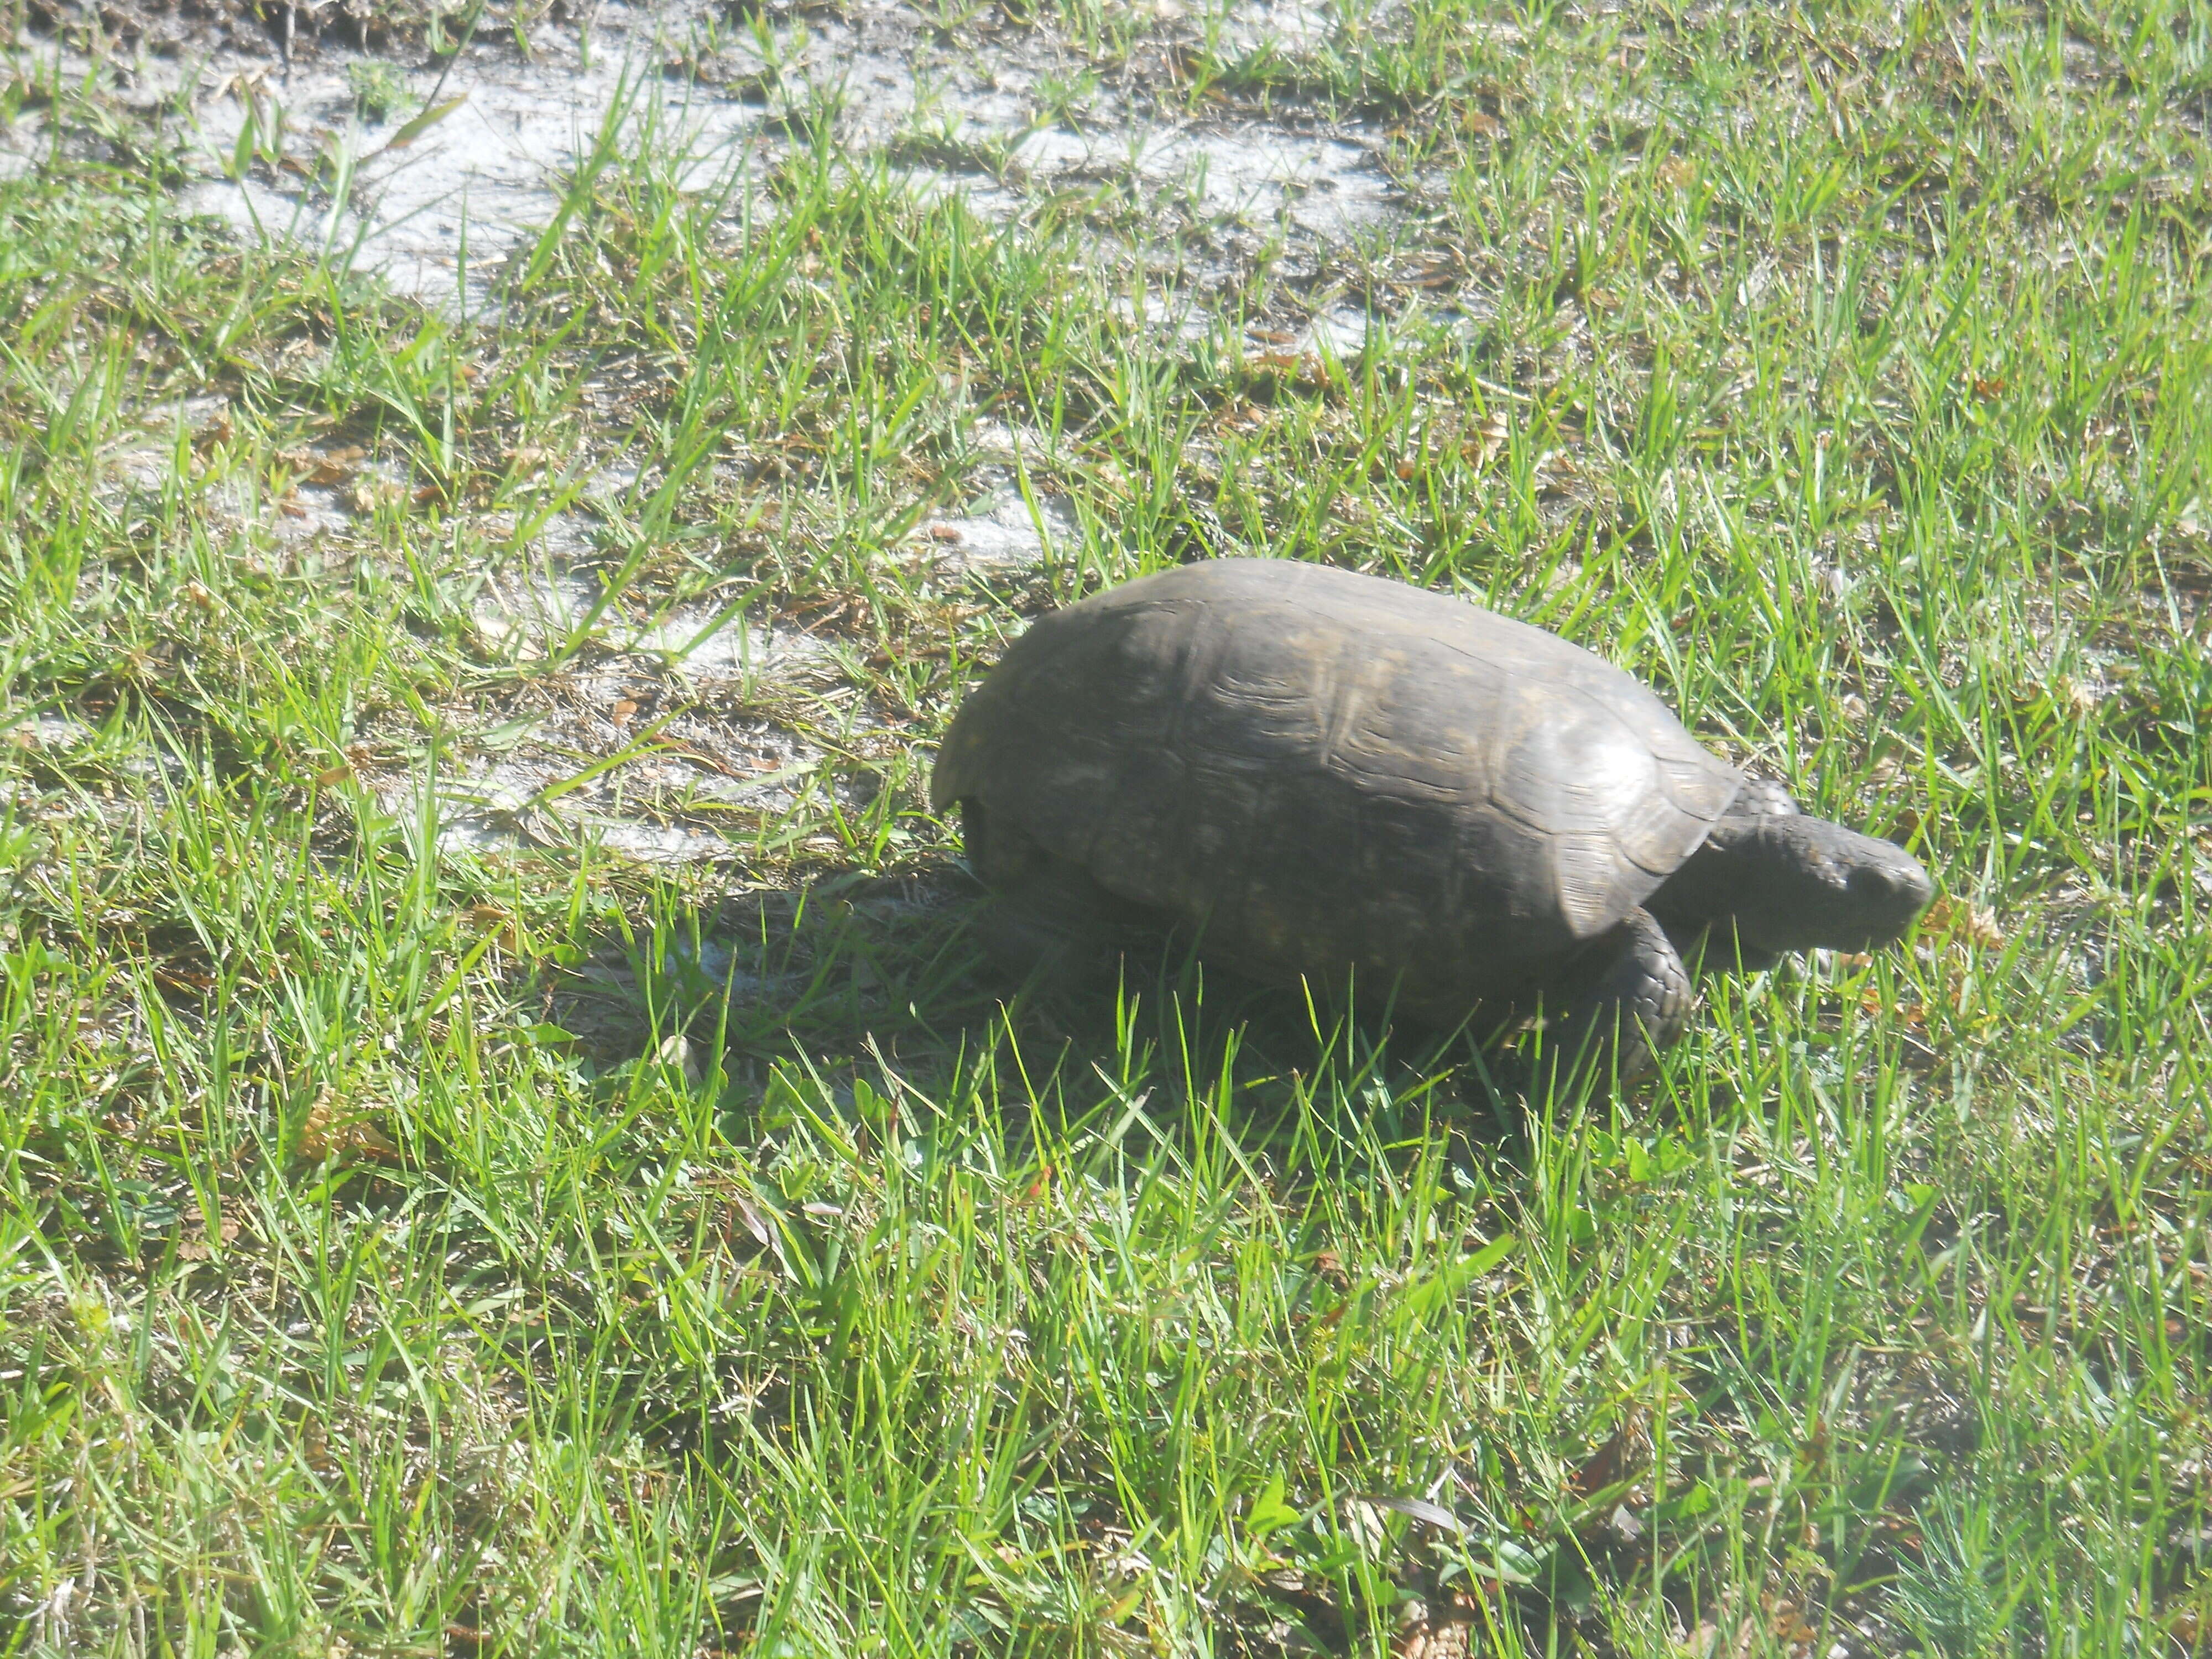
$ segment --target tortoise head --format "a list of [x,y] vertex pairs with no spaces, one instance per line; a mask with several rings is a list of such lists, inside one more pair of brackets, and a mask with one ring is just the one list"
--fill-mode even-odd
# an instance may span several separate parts
[[1764,955],[1820,947],[1849,951],[1871,950],[1899,939],[1934,894],[1924,867],[1901,848],[1810,816],[1777,813],[1728,817],[1656,896],[1652,908],[1666,919],[1733,929],[1746,950]]

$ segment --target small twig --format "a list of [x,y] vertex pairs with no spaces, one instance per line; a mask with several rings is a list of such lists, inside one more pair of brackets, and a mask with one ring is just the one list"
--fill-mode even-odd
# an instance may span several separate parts
[[1792,30],[1808,45],[1827,59],[1838,70],[1847,74],[1856,73],[1862,66],[1856,52],[1845,44],[1839,48],[1825,41],[1796,18],[1784,19],[1785,26]]

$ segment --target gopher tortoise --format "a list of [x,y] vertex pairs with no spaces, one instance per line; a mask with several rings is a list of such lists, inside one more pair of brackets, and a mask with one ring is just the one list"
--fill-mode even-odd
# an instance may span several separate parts
[[1454,1026],[1473,1018],[1486,1037],[1540,1010],[1547,1052],[1578,1060],[1618,1081],[1635,1077],[1681,1034],[1693,997],[1686,962],[1757,967],[1808,947],[1862,951],[1898,939],[1931,897],[1927,872],[1899,847],[1803,814],[1778,786],[1750,779],[1699,745],[1651,692],[1625,672],[1550,634],[1445,595],[1319,564],[1223,558],[1141,578],[1046,617],[1023,635],[956,714],[931,780],[933,806],[960,805],[970,868],[993,892],[984,942],[1017,971],[1085,969],[1144,933],[1173,936],[1253,978],[1383,999],[1419,1020]]

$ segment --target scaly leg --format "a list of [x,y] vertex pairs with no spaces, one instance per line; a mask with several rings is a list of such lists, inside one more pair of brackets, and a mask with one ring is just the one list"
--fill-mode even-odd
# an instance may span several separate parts
[[1546,1022],[1534,1080],[1535,1096],[1557,1095],[1577,1077],[1589,1078],[1603,1089],[1628,1083],[1655,1070],[1658,1054],[1680,1039],[1695,998],[1689,973],[1656,920],[1638,908],[1590,946],[1561,1012]]
[[990,817],[981,801],[962,802],[964,836],[970,867],[993,894],[976,926],[976,937],[987,957],[1001,972],[1070,995],[1112,988],[1124,950],[1142,930],[1145,919],[1133,906],[1100,885],[1085,867],[1047,852],[1020,830]]

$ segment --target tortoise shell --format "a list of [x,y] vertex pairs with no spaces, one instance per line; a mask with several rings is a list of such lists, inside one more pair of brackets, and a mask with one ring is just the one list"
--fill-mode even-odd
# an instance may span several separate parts
[[935,807],[969,802],[1117,895],[1201,935],[1204,949],[1260,975],[1396,984],[1404,1006],[1453,1018],[1473,1004],[1522,991],[1626,917],[1696,849],[1743,786],[1742,775],[1698,744],[1653,693],[1623,672],[1559,637],[1451,597],[1317,564],[1224,558],[1136,580],[1042,618],[1017,641],[952,720],[931,781]]

